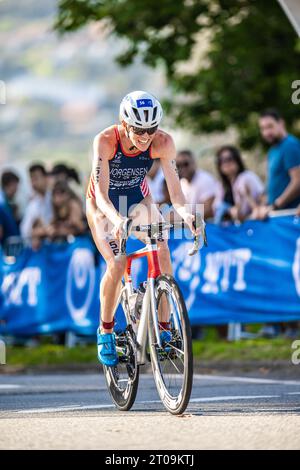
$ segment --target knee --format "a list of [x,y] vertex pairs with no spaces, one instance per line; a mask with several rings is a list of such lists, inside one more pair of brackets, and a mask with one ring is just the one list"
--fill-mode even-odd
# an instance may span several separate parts
[[107,271],[110,277],[115,280],[121,280],[124,274],[124,272],[126,264],[126,259],[120,259],[116,260],[115,256],[108,261],[107,266]]

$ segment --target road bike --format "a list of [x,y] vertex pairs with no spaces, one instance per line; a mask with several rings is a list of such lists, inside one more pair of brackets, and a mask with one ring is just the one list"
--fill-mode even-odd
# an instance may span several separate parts
[[[131,408],[135,400],[138,387],[140,366],[151,362],[154,378],[159,396],[165,408],[172,414],[182,414],[188,405],[192,389],[193,375],[193,361],[191,329],[185,302],[179,286],[173,276],[160,272],[157,250],[157,240],[161,239],[166,230],[185,227],[184,221],[172,224],[164,222],[154,223],[148,225],[140,225],[132,227],[132,221],[127,219],[121,240],[119,256],[126,256],[126,265],[123,282],[114,313],[120,305],[124,314],[126,326],[119,332],[115,331],[116,337],[116,345],[119,361],[116,367],[109,367],[103,366],[107,386],[113,401],[117,408],[124,411]],[[142,293],[136,291],[133,287],[131,271],[133,261],[146,256],[148,264],[147,280],[143,283],[145,290],[141,302],[137,301]],[[126,254],[126,244],[129,233],[142,233],[146,234],[145,247],[130,254]],[[193,245],[189,253],[190,257],[200,249],[201,236],[205,245],[207,244],[205,226],[200,214],[196,214],[195,227],[200,227],[200,235],[194,236]],[[168,319],[171,336],[167,342],[162,341],[159,320],[163,316]]]

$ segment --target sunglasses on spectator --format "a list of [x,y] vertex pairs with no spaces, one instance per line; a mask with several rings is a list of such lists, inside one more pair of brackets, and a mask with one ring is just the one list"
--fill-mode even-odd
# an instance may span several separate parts
[[234,158],[232,156],[228,155],[229,156],[220,157],[219,161],[220,165],[224,164],[225,163],[230,163],[234,161]]
[[60,195],[67,194],[67,191],[62,189],[57,189],[53,191],[53,195],[57,195],[56,194]]
[[159,126],[155,126],[150,128],[141,128],[133,126],[130,127],[130,128],[133,132],[135,134],[140,136],[145,134],[146,132],[148,135],[152,135],[157,131],[158,127]]
[[188,168],[190,166],[190,162],[188,161],[184,161],[186,162],[177,163],[177,167],[180,168]]

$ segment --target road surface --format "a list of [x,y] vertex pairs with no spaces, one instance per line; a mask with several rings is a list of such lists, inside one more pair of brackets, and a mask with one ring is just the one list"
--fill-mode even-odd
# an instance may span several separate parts
[[41,375],[0,375],[0,449],[178,449],[300,449],[300,380],[286,380],[214,375],[195,375],[191,401],[186,413],[181,417],[171,416],[166,412],[161,404],[151,375],[142,375],[135,405],[130,412],[120,412],[112,405],[101,374],[75,374]]

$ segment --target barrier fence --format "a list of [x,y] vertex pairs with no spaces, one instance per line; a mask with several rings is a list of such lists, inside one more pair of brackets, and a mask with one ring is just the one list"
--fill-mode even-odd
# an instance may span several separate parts
[[[173,235],[169,241],[175,277],[178,281],[185,297],[190,318],[192,324],[259,323],[300,320],[300,219],[292,215],[286,216],[280,215],[265,221],[248,221],[240,225],[217,226],[207,223],[208,246],[191,258],[187,253],[192,242]],[[34,252],[28,247],[21,250],[14,256],[0,256],[0,334],[28,335],[69,331],[85,335],[94,334],[98,325],[99,305],[99,281],[105,269],[105,262],[96,254],[93,242],[87,237],[80,237],[64,243],[44,243],[39,251]],[[139,283],[145,278],[145,259],[137,259],[133,265],[133,274]],[[141,243],[132,238],[128,243],[128,251],[135,250]],[[118,326],[122,327],[122,318],[118,313]]]

